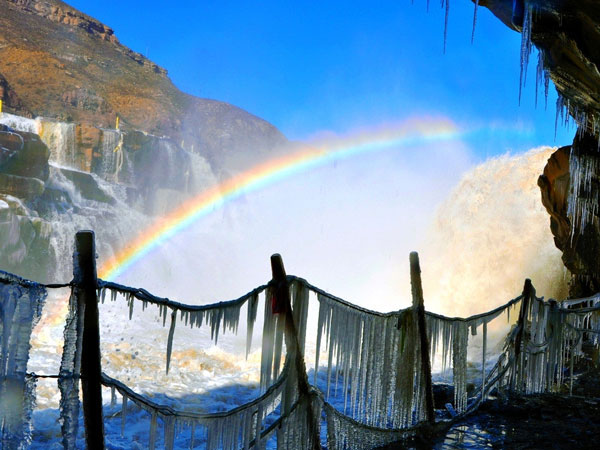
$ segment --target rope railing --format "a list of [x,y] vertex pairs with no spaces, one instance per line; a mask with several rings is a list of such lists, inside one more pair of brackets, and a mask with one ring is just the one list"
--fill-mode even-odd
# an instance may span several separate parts
[[251,401],[227,411],[222,412],[200,413],[196,413],[188,411],[179,411],[168,406],[159,404],[154,402],[144,395],[137,393],[122,382],[103,373],[102,376],[102,384],[107,387],[117,390],[122,396],[132,400],[136,403],[143,409],[150,409],[155,412],[165,416],[169,415],[185,419],[202,421],[202,420],[223,418],[232,416],[250,408],[254,407],[271,398],[275,394],[280,393],[279,390],[288,379],[290,368],[290,362],[286,361],[283,370],[278,378],[262,395]]
[[[113,301],[121,294],[128,303],[131,320],[134,301],[158,306],[165,326],[169,310],[171,315],[167,349],[167,371],[169,363],[178,310],[181,320],[200,327],[206,315],[215,344],[219,328],[228,324],[236,331],[241,306],[248,305],[249,338],[256,315],[258,296],[265,291],[265,324],[262,351],[261,386],[265,380],[263,393],[251,401],[225,412],[203,413],[176,410],[137,393],[124,383],[100,372],[98,382],[122,395],[122,419],[124,424],[128,399],[151,415],[151,436],[155,436],[157,416],[165,422],[165,442],[168,449],[172,447],[177,422],[205,427],[208,448],[236,448],[230,435],[224,442],[223,427],[242,427],[236,435],[244,448],[256,446],[276,433],[284,448],[291,448],[290,435],[304,432],[308,439],[303,448],[320,449],[319,427],[322,407],[327,419],[328,433],[339,434],[328,438],[329,448],[362,448],[341,437],[359,429],[374,434],[372,445],[410,437],[426,423],[444,428],[476,410],[494,388],[505,388],[528,393],[554,389],[563,379],[562,368],[569,357],[571,390],[573,379],[573,360],[579,353],[584,334],[600,335],[600,294],[583,299],[572,299],[560,304],[537,297],[530,281],[526,281],[523,294],[489,311],[464,318],[447,316],[423,310],[423,321],[419,317],[419,297],[422,306],[422,291],[417,257],[418,280],[412,276],[413,306],[385,314],[361,307],[329,293],[296,276],[286,276],[281,260],[277,274],[274,266],[273,279],[236,299],[204,305],[191,305],[156,296],[146,290],[97,279],[83,276],[77,269],[71,283],[43,285],[0,271],[0,286],[17,285],[25,289],[73,288],[68,323],[65,329],[65,350],[69,346],[78,352],[68,362],[59,375],[23,374],[26,379],[55,378],[76,389],[80,378],[84,387],[84,407],[87,437],[89,400],[85,385],[93,382],[95,374],[81,358],[92,341],[82,337],[84,319],[78,318],[82,295],[92,295],[85,301],[95,305],[109,293]],[[439,339],[442,343],[443,364],[452,364],[456,413],[448,420],[425,419],[426,392],[431,389],[431,371],[424,370],[435,354]],[[327,392],[321,392],[308,383],[304,354],[308,292],[315,294],[319,307],[315,378],[316,385],[322,333],[327,337]],[[519,319],[505,338],[505,348],[490,371],[486,369],[487,324],[520,303]],[[468,329],[475,336],[478,326],[483,326],[482,384],[468,396],[466,388]],[[330,378],[342,376],[344,403],[343,412],[328,402]],[[285,356],[283,370],[278,369],[280,356]],[[282,355],[282,341],[285,336],[286,355]],[[263,421],[276,407],[278,413]],[[75,418],[79,407],[71,410]],[[73,449],[73,441],[64,445]],[[151,437],[152,449],[156,438]]]
[[222,301],[206,305],[194,305],[186,304],[171,300],[168,298],[159,297],[154,295],[142,288],[136,288],[98,279],[98,288],[100,292],[100,298],[104,298],[106,289],[114,292],[123,294],[129,301],[134,298],[141,301],[146,305],[151,304],[183,312],[191,313],[209,311],[209,310],[240,306],[253,297],[259,294],[265,290],[268,285],[262,285],[234,300]]

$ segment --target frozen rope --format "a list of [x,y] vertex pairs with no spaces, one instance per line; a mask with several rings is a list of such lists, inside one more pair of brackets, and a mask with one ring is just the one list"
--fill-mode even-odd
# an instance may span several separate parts
[[576,305],[583,303],[590,302],[591,304],[600,303],[600,293],[597,293],[592,296],[584,298],[572,299],[567,299],[559,302],[561,306],[566,306],[568,307]]
[[507,309],[515,305],[524,297],[520,295],[505,304],[487,312],[482,313],[470,316],[466,318],[456,317],[449,317],[439,314],[427,311],[425,313],[427,316],[441,320],[452,322],[458,321],[463,322],[473,322],[490,321],[497,317]]
[[250,402],[225,412],[205,413],[197,413],[186,411],[179,411],[167,406],[156,403],[144,396],[137,393],[121,382],[102,373],[102,384],[120,393],[123,398],[123,410],[122,414],[126,414],[126,406],[128,399],[151,415],[150,436],[151,449],[156,441],[156,418],[160,417],[165,425],[165,448],[172,448],[175,432],[181,425],[192,425],[194,429],[198,426],[204,428],[207,440],[206,448],[211,450],[219,448],[228,449],[248,448],[256,443],[260,444],[286,419],[294,412],[300,401],[291,406],[288,413],[281,415],[276,422],[263,431],[263,420],[270,414],[275,412],[284,389],[288,381],[291,362],[287,361],[280,376],[272,386],[261,396]]
[[11,284],[18,285],[25,288],[39,287],[43,287],[48,289],[57,288],[61,288],[70,287],[74,284],[72,282],[66,283],[62,283],[44,284],[25,279],[11,273],[0,270],[0,283],[7,284]]
[[267,286],[263,284],[235,300],[223,301],[206,305],[191,305],[178,302],[165,298],[155,296],[142,288],[135,288],[126,286],[111,282],[98,279],[98,288],[100,291],[109,290],[120,293],[129,298],[133,297],[147,304],[148,303],[184,312],[192,313],[243,305],[249,299],[265,290]]

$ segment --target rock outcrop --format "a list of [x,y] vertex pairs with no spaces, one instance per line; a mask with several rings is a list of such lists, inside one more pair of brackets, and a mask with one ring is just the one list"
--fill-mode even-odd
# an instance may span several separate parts
[[558,149],[549,159],[544,169],[543,173],[537,181],[542,193],[542,202],[546,209],[550,215],[550,226],[556,247],[561,250],[565,249],[570,238],[571,227],[570,222],[567,216],[569,191],[570,185],[569,161],[571,146],[565,146]]
[[16,132],[0,124],[0,172],[13,175],[36,178],[42,181],[47,181],[49,170],[48,162],[50,154],[48,148],[36,134],[25,132]]
[[528,35],[540,52],[540,72],[554,82],[559,95],[558,109],[560,113],[564,107],[577,124],[578,131],[572,145],[560,148],[550,159],[538,183],[542,191],[542,201],[551,216],[550,224],[556,245],[563,253],[563,261],[571,274],[570,296],[585,296],[600,291],[600,227],[599,223],[600,205],[600,155],[599,148],[600,114],[600,3],[595,0],[481,0],[479,4],[488,8],[507,26],[523,34],[524,50],[528,45]]
[[167,76],[167,72],[142,55],[123,46],[109,27],[58,0],[0,0],[0,92],[6,99],[7,111],[28,117],[32,115],[48,117],[61,121],[82,123],[107,128],[114,126],[117,115],[121,118],[121,128],[125,130],[142,130],[157,136],[166,136],[208,159],[217,170],[224,166],[245,167],[269,156],[287,141],[275,127],[265,121],[227,103],[190,96],[178,90]]

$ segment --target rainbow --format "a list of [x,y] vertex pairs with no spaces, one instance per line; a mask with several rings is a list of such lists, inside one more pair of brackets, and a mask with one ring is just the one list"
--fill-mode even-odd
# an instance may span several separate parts
[[194,223],[226,204],[245,194],[258,190],[284,179],[336,160],[349,158],[360,154],[388,150],[434,142],[447,141],[457,139],[464,135],[451,121],[443,119],[408,120],[396,126],[360,134],[344,138],[329,139],[318,144],[304,146],[292,153],[260,164],[221,183],[195,196],[147,228],[99,268],[99,277],[106,280],[113,280],[160,245]]

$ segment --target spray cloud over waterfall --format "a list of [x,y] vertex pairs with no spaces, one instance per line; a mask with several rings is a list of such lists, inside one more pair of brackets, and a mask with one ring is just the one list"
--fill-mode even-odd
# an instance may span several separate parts
[[554,244],[547,213],[541,203],[537,179],[555,148],[543,147],[520,154],[495,157],[468,171],[438,210],[422,252],[423,278],[429,308],[446,314],[463,315],[479,313],[515,297],[520,293],[525,277],[531,279],[539,295],[559,299],[565,298],[567,293],[567,279],[560,252]]

